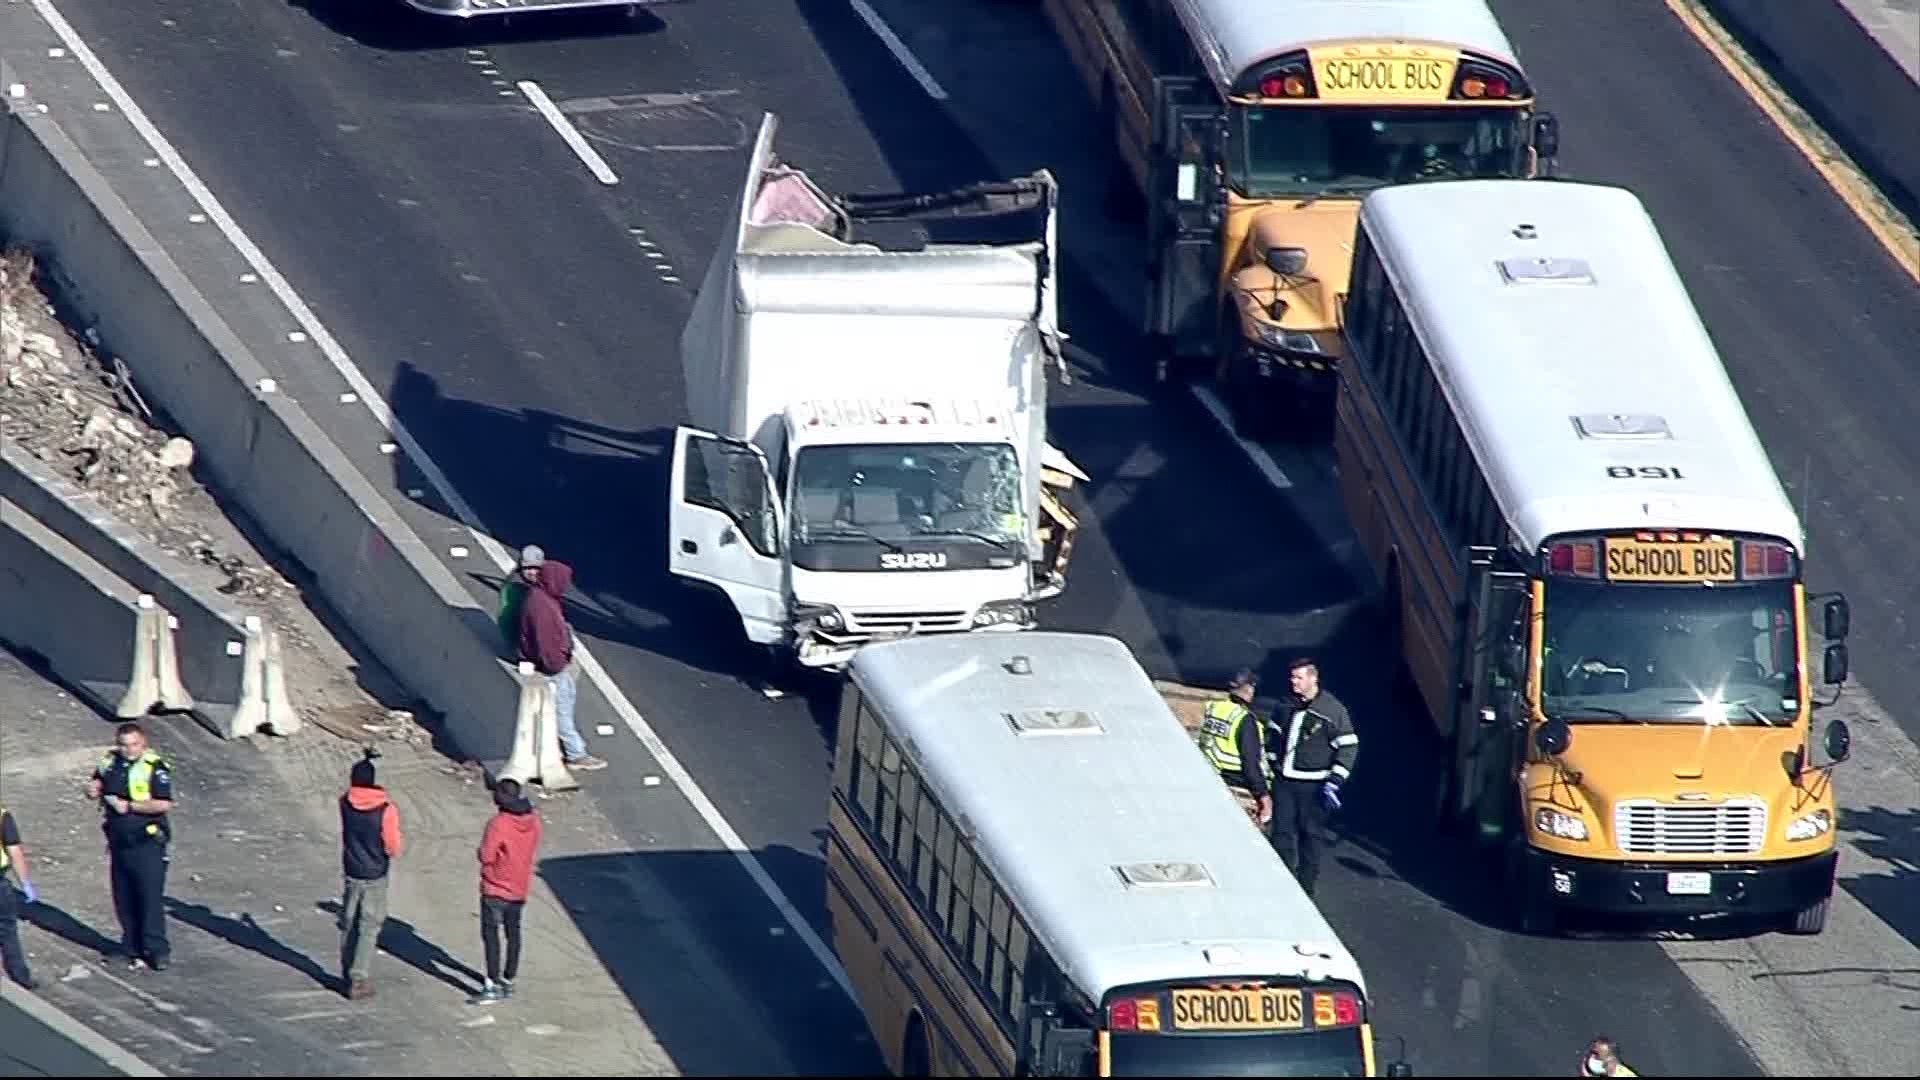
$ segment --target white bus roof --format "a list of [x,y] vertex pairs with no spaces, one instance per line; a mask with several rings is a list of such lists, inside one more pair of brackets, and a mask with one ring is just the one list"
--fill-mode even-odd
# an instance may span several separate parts
[[1487,58],[1519,66],[1515,52],[1485,0],[1170,0],[1191,35],[1201,60],[1218,86],[1232,86],[1247,69],[1287,52],[1338,41],[1361,40],[1443,43]]
[[[1034,631],[917,637],[867,646],[850,661],[850,676],[883,716],[909,758],[1072,984],[1095,1001],[1121,985],[1179,979],[1252,976],[1347,980],[1365,990],[1357,963],[1198,750],[1123,642],[1101,635]],[[1016,731],[1014,718],[1039,710],[1078,712],[1092,723],[1067,730]],[[1125,876],[1150,877],[1157,866],[1162,877],[1200,876],[1196,884],[1129,883]],[[1009,670],[1015,656],[1028,658],[1030,675]]]
[[[1379,189],[1364,200],[1361,221],[1409,315],[1506,519],[1527,553],[1556,533],[1630,529],[1690,529],[1764,534],[1789,541],[1804,555],[1802,526],[1650,216],[1633,193],[1611,186],[1536,180],[1447,181]],[[1609,467],[1678,469],[1678,479],[1614,479]]]

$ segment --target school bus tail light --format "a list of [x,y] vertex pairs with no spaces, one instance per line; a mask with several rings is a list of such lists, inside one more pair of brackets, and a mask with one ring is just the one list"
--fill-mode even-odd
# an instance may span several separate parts
[[1549,568],[1552,573],[1594,578],[1599,578],[1598,542],[1593,540],[1555,542],[1549,546]]
[[1460,64],[1451,96],[1457,99],[1494,100],[1522,99],[1529,95],[1524,83],[1516,74],[1505,71],[1485,62],[1463,59]]
[[1262,98],[1308,98],[1314,96],[1314,88],[1310,72],[1303,65],[1288,65],[1261,77],[1257,89]]
[[1158,999],[1149,996],[1116,999],[1108,1007],[1108,1028],[1112,1031],[1160,1031],[1161,1027]]
[[1357,995],[1347,992],[1315,992],[1313,996],[1314,1024],[1316,1028],[1353,1025],[1359,1022],[1359,1007]]
[[1792,558],[1790,549],[1785,544],[1768,541],[1741,541],[1742,578],[1746,580],[1764,580],[1790,577],[1792,573]]

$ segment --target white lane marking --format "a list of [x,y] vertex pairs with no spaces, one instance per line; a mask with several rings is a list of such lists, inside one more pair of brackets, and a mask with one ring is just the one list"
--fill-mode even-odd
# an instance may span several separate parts
[[866,0],[849,0],[854,10],[909,73],[935,101],[946,101],[949,95]]
[[[481,530],[478,517],[393,412],[390,406],[348,356],[344,349],[191,169],[53,5],[52,0],[30,1],[119,107],[138,133],[144,138],[301,325],[382,426],[394,436],[446,506],[450,508],[501,572],[511,572],[515,561],[505,548]],[[848,977],[830,949],[779,888],[750,849],[601,666],[583,642],[575,653],[587,674],[713,832],[733,854],[847,996],[854,997]]]
[[1223,430],[1228,437],[1235,441],[1272,486],[1283,491],[1292,487],[1291,482],[1266,449],[1244,438],[1236,431],[1229,412],[1210,387],[1196,383],[1191,385],[1192,393]]
[[515,84],[601,183],[611,185],[618,184],[618,177],[571,123],[538,84],[529,80],[522,80]]

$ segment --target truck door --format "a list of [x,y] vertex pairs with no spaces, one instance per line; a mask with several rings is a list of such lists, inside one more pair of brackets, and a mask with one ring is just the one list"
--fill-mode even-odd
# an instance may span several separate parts
[[1473,829],[1492,830],[1503,826],[1516,741],[1524,736],[1523,688],[1525,621],[1528,596],[1526,575],[1496,568],[1494,548],[1469,548],[1467,607],[1461,640],[1457,710],[1453,720],[1451,778],[1443,814]]
[[1206,355],[1213,350],[1216,333],[1220,230],[1224,214],[1224,178],[1225,112],[1204,80],[1187,77],[1160,77],[1155,80],[1154,138],[1150,152],[1148,206],[1149,280],[1147,329],[1157,354],[1156,378],[1166,378],[1170,359]]
[[740,615],[747,638],[758,644],[776,644],[783,639],[787,616],[784,582],[781,504],[763,453],[750,443],[683,426],[677,428],[670,486],[670,570],[677,575],[710,583],[725,591]]

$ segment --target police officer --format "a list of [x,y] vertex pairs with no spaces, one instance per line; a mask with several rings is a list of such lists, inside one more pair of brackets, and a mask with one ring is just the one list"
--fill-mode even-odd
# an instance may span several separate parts
[[[1242,668],[1232,678],[1225,697],[1212,699],[1205,704],[1198,738],[1203,754],[1230,785],[1242,786],[1242,759],[1240,746],[1242,731],[1247,728],[1258,728],[1261,723],[1251,708],[1255,698],[1257,679],[1252,669]],[[1252,725],[1245,724],[1249,716],[1255,718]]]
[[148,747],[146,735],[138,723],[128,722],[117,726],[115,751],[102,758],[87,786],[88,796],[102,802],[103,827],[108,844],[113,902],[122,931],[122,943],[129,968],[137,969],[143,962],[156,972],[167,969],[171,952],[165,930],[163,899],[171,831],[168,814],[174,805],[170,766],[163,756]]
[[1305,891],[1312,894],[1330,813],[1340,807],[1339,791],[1356,761],[1359,740],[1343,703],[1320,686],[1317,664],[1304,656],[1289,664],[1290,687],[1293,699],[1282,720],[1244,727],[1241,736],[1242,775],[1249,790],[1258,798],[1260,820],[1269,824],[1272,845]]
[[35,988],[18,933],[18,912],[13,888],[7,878],[10,871],[18,876],[24,900],[29,904],[37,902],[38,894],[30,878],[25,850],[17,821],[4,806],[0,806],[0,965],[11,980],[26,989]]

